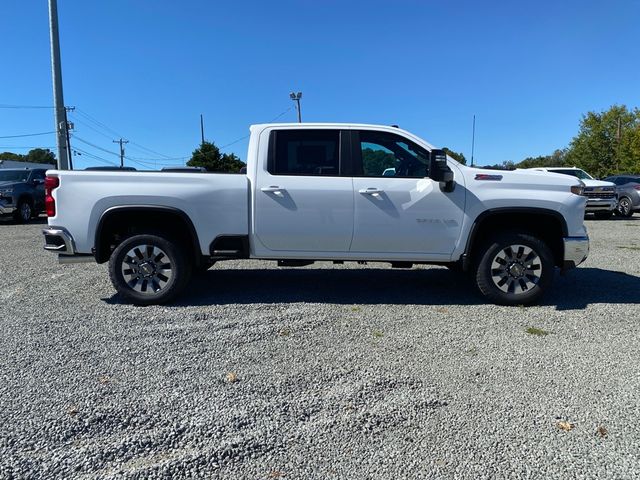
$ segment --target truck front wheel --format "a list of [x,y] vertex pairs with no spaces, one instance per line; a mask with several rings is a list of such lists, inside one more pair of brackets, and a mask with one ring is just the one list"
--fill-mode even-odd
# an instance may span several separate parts
[[109,272],[112,283],[120,295],[132,303],[144,305],[165,303],[173,299],[186,287],[191,275],[192,266],[185,256],[184,252],[176,242],[161,235],[142,234],[129,237],[119,244],[111,255],[109,262]]
[[533,236],[520,233],[504,233],[495,236],[480,249],[480,258],[477,265],[476,280],[478,288],[486,298],[495,303],[505,305],[524,305],[536,302],[550,285],[554,274],[554,262],[552,252],[544,242]]

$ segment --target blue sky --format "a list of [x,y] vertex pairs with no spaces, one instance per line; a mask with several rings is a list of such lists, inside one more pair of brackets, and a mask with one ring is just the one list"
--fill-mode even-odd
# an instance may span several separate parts
[[[291,107],[288,92],[302,90],[302,120],[398,124],[438,146],[447,146],[470,157],[472,115],[477,115],[475,159],[482,165],[549,153],[568,144],[576,133],[581,115],[591,110],[602,110],[615,103],[640,107],[640,65],[638,47],[640,28],[640,0],[622,0],[611,2],[585,0],[520,2],[434,1],[216,1],[116,0],[102,1],[58,0],[65,103],[79,109],[69,117],[76,125],[72,145],[102,159],[117,162],[115,139],[121,134],[128,140],[127,155],[149,165],[180,164],[165,157],[187,157],[200,141],[199,114],[204,114],[207,139],[224,146],[246,135],[250,124],[269,121]],[[0,6],[3,70],[0,80],[0,105],[52,105],[47,0],[4,0]],[[0,109],[0,136],[53,131],[53,112],[48,109]],[[0,140],[0,151],[26,151],[30,146],[55,146],[54,135]],[[245,159],[247,140],[242,140],[224,149]],[[101,163],[85,155],[73,158],[78,167]],[[293,108],[278,118],[283,121],[296,121]]]

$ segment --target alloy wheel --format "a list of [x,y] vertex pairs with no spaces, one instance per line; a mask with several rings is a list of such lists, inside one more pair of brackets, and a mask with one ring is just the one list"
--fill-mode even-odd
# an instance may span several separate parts
[[539,283],[542,273],[542,262],[539,256],[531,247],[525,245],[518,244],[508,246],[500,250],[495,256],[492,261],[491,268],[491,277],[495,285],[504,292],[517,295],[527,292]]
[[164,251],[158,247],[153,245],[143,244],[131,248],[124,257],[121,267],[122,274],[129,287],[137,292],[146,295],[156,295],[163,291],[170,283],[173,276],[173,268],[172,261]]

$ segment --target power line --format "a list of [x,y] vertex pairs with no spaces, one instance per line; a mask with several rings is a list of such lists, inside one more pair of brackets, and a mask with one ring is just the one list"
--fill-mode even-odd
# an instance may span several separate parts
[[47,149],[52,150],[56,148],[55,146],[26,146],[6,145],[0,145],[0,148],[24,149],[37,149],[35,148]]
[[[218,148],[222,149],[226,148],[250,137],[250,134],[246,135]],[[287,109],[276,116],[272,119],[267,121],[266,123],[271,123],[280,118],[290,111],[295,107],[293,106],[292,106]]]
[[120,157],[120,154],[116,152],[111,151],[99,146],[85,140],[81,138],[76,135],[73,136],[74,139],[93,147],[104,152]]
[[16,105],[4,104],[0,104],[0,108],[5,109],[50,109],[55,108],[52,106],[45,106],[23,105]]
[[17,138],[28,137],[46,135],[53,134],[57,133],[55,131],[51,131],[49,132],[43,132],[37,133],[25,134],[6,136],[0,136],[0,139]]
[[80,156],[85,155],[89,157],[110,165],[117,166],[117,164],[91,153],[79,148],[73,146],[72,150],[75,151],[80,152]]

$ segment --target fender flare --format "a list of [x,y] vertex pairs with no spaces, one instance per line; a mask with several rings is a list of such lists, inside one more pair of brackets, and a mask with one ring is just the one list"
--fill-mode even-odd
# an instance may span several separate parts
[[107,219],[111,216],[119,213],[128,212],[133,212],[138,213],[143,212],[166,213],[173,215],[177,215],[184,221],[187,226],[194,250],[194,253],[198,259],[201,257],[201,250],[198,235],[193,223],[187,213],[177,208],[168,206],[148,205],[126,205],[122,206],[116,206],[108,208],[101,214],[96,227],[94,239],[94,257],[98,263],[103,255],[100,247],[103,227]]
[[500,207],[483,211],[475,218],[470,230],[467,240],[464,252],[462,256],[463,266],[466,270],[469,264],[471,251],[474,245],[478,231],[483,222],[492,217],[504,214],[529,214],[550,216],[559,221],[562,231],[563,238],[568,236],[568,228],[565,217],[559,212],[554,210],[538,207]]

